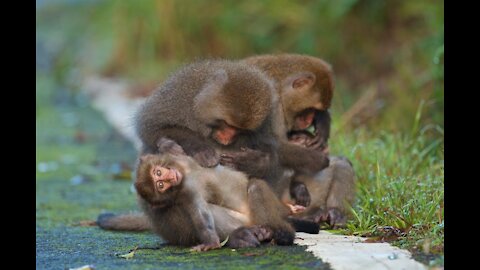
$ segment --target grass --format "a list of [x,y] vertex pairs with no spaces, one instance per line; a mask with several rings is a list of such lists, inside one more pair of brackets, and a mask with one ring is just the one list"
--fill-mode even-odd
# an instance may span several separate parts
[[[439,126],[432,126],[422,127],[418,124],[421,117],[421,105],[411,132],[405,133],[398,133],[390,131],[371,132],[366,128],[359,128],[351,132],[335,131],[335,125],[332,133],[331,146],[331,153],[346,155],[353,163],[357,177],[357,198],[352,208],[353,217],[341,233],[376,237],[380,240],[387,240],[400,247],[409,249],[415,253],[436,254],[443,260],[444,226],[444,186],[443,129]],[[381,229],[385,226],[391,226],[400,230],[399,235],[389,235]]]

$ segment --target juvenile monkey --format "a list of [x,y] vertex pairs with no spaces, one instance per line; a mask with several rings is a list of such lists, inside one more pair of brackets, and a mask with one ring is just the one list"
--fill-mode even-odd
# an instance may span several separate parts
[[151,221],[154,231],[171,244],[187,246],[195,245],[194,250],[203,251],[220,247],[220,240],[230,236],[227,245],[234,248],[258,246],[261,242],[273,240],[280,245],[292,245],[294,237],[294,231],[292,227],[286,220],[288,210],[270,189],[264,180],[250,179],[243,173],[232,170],[226,167],[208,168],[201,167],[191,158],[185,155],[172,155],[168,154],[158,155],[148,154],[140,157],[135,184],[140,205]]
[[[281,109],[276,112],[282,114],[285,129],[279,131],[280,135],[286,135],[289,142],[324,155],[329,155],[328,142],[330,130],[330,115],[328,111],[332,101],[334,87],[333,72],[329,64],[321,59],[310,56],[295,54],[279,54],[255,56],[244,59],[245,63],[257,66],[275,81],[277,90],[280,96],[280,103]],[[346,158],[338,157],[330,157],[330,166],[314,175],[307,175],[296,169],[289,193],[285,197],[289,196],[298,203],[307,206],[306,211],[300,214],[315,221],[328,221],[331,226],[338,227],[344,226],[346,221],[346,205],[353,202],[355,191],[355,177],[352,165]],[[280,148],[280,162],[294,163],[290,159],[296,158],[283,152]]]

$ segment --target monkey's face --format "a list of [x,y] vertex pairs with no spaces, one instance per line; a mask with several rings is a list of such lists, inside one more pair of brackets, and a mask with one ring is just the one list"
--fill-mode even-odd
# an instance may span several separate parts
[[299,130],[304,130],[308,128],[313,125],[313,121],[315,116],[315,109],[311,108],[313,109],[308,109],[301,112],[296,115],[294,119],[294,124],[292,130],[296,131]]
[[216,124],[212,126],[212,133],[211,137],[218,143],[226,146],[231,144],[235,141],[240,130],[240,129],[237,128],[228,124],[224,121],[217,121],[217,123]]
[[173,168],[164,167],[160,165],[152,166],[151,174],[151,178],[153,182],[156,192],[163,193],[172,187],[180,184],[182,180],[183,176],[177,169]]
[[167,154],[159,155],[148,154],[140,157],[136,172],[135,187],[139,196],[154,206],[164,207],[170,205],[181,189],[181,185],[185,175],[182,165],[174,160],[175,157]]

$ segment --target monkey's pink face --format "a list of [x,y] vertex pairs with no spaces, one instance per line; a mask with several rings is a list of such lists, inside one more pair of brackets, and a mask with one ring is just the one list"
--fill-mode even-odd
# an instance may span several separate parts
[[158,166],[154,166],[151,172],[152,180],[153,178],[155,188],[157,192],[163,193],[173,186],[176,186],[180,184],[182,180],[183,176],[182,175],[177,169],[164,167],[157,165]]
[[230,125],[223,121],[219,126],[215,128],[213,133],[212,136],[214,140],[223,145],[228,145],[232,144],[235,140],[238,133],[238,129],[235,127]]
[[293,130],[303,130],[311,126],[312,125],[315,114],[315,111],[313,110],[308,110],[302,113],[301,113],[295,117],[295,120]]

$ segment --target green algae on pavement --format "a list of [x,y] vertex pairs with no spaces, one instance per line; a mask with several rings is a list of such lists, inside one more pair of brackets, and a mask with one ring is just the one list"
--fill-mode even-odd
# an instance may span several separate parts
[[[99,213],[106,211],[118,213],[137,210],[135,195],[131,188],[131,181],[116,181],[110,167],[120,163],[135,164],[136,152],[131,145],[111,128],[98,112],[92,109],[79,93],[59,88],[45,76],[37,75],[36,160],[37,164],[36,183],[36,265],[38,269],[66,269],[79,267],[85,265],[92,265],[99,269],[282,269],[330,269],[329,265],[316,258],[302,246],[277,246],[265,245],[258,248],[240,249],[234,250],[227,248],[205,252],[191,252],[189,248],[170,246],[164,244],[160,238],[151,233],[128,233],[104,231],[95,226],[78,226],[83,221],[94,220]],[[117,255],[127,253],[138,246],[134,256],[128,260]]]

